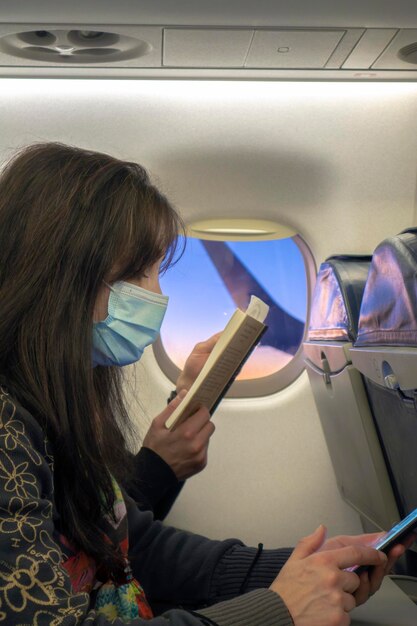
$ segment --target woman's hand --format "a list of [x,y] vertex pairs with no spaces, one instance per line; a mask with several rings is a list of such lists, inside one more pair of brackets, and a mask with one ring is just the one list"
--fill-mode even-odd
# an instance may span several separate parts
[[169,465],[174,472],[178,480],[184,480],[196,474],[204,469],[207,463],[209,441],[216,428],[210,419],[209,411],[203,407],[199,409],[173,431],[167,429],[164,424],[186,394],[183,389],[178,395],[153,421],[143,441],[143,445],[153,450]]
[[[416,539],[415,533],[410,533],[401,543],[396,545],[389,551],[386,563],[373,567],[368,571],[360,573],[360,584],[354,595],[357,606],[363,603],[380,588],[385,575],[389,574],[395,562]],[[385,535],[386,532],[378,533],[365,534],[354,536],[337,536],[328,540],[321,546],[320,551],[332,550],[348,546],[361,545],[366,545],[372,547],[374,543]]]
[[187,392],[200,372],[218,339],[221,333],[217,333],[206,340],[197,344],[187,359],[183,369],[176,383],[177,397],[168,405],[166,409],[153,420],[143,442],[144,446],[153,450],[169,465],[176,475],[178,480],[184,480],[202,471],[207,464],[209,440],[215,429],[214,425],[210,420],[209,411],[205,408],[201,408],[171,432],[165,426],[166,421],[185,396]]
[[188,390],[196,379],[221,334],[220,332],[219,332],[202,342],[196,344],[193,350],[187,359],[180,375],[177,380],[176,387],[177,393],[184,389]]
[[353,544],[336,546],[320,550],[325,539],[326,529],[321,525],[315,532],[300,541],[270,588],[279,594],[285,603],[293,619],[295,626],[348,626],[350,622],[349,613],[357,604],[354,595],[361,585],[361,580],[354,572],[344,571],[355,565],[369,565],[385,569],[388,560],[385,554],[363,544]]

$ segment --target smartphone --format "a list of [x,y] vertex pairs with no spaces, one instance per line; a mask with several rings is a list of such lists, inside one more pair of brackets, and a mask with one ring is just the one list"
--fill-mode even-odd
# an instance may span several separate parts
[[[373,542],[370,546],[387,554],[393,546],[401,542],[413,529],[417,527],[417,507],[411,513],[398,523],[391,528],[385,535]],[[350,568],[347,568],[347,571],[354,571],[357,575],[373,566],[361,565],[363,566],[354,566]]]

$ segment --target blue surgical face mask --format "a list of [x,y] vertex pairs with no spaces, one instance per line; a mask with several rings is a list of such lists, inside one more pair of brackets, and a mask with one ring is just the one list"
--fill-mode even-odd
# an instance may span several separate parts
[[168,297],[145,289],[124,281],[117,281],[110,288],[108,307],[108,316],[102,321],[93,323],[93,366],[100,365],[108,366],[112,365],[123,366],[136,362],[141,358],[144,348],[156,340],[167,308]]

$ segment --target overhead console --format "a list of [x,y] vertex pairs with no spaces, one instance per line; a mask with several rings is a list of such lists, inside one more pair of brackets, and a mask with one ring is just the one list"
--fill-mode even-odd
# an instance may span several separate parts
[[330,28],[297,28],[275,26],[270,28],[190,26],[101,25],[83,24],[4,24],[0,25],[0,76],[12,76],[27,75],[30,67],[30,76],[86,76],[214,78],[329,79],[374,79],[415,80],[417,76],[417,29],[340,27]]

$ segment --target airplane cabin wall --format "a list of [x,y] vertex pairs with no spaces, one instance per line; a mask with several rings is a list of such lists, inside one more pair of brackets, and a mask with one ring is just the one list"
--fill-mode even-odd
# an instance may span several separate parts
[[[318,266],[331,253],[369,253],[384,238],[416,223],[417,83],[339,83],[61,80],[1,79],[0,84],[0,161],[7,159],[20,146],[37,141],[61,141],[139,161],[149,169],[155,179],[189,221],[210,217],[254,217],[273,219],[296,228],[310,246]],[[216,537],[237,536],[250,543],[264,542],[266,546],[290,545],[323,521],[332,534],[360,531],[358,516],[340,498],[307,377],[305,373],[288,388],[268,398],[223,401],[215,416],[216,430],[210,445],[208,468],[188,482],[168,520],[179,526]],[[172,385],[161,373],[149,349],[140,363],[127,372],[133,377],[132,411],[144,425],[162,409]]]

